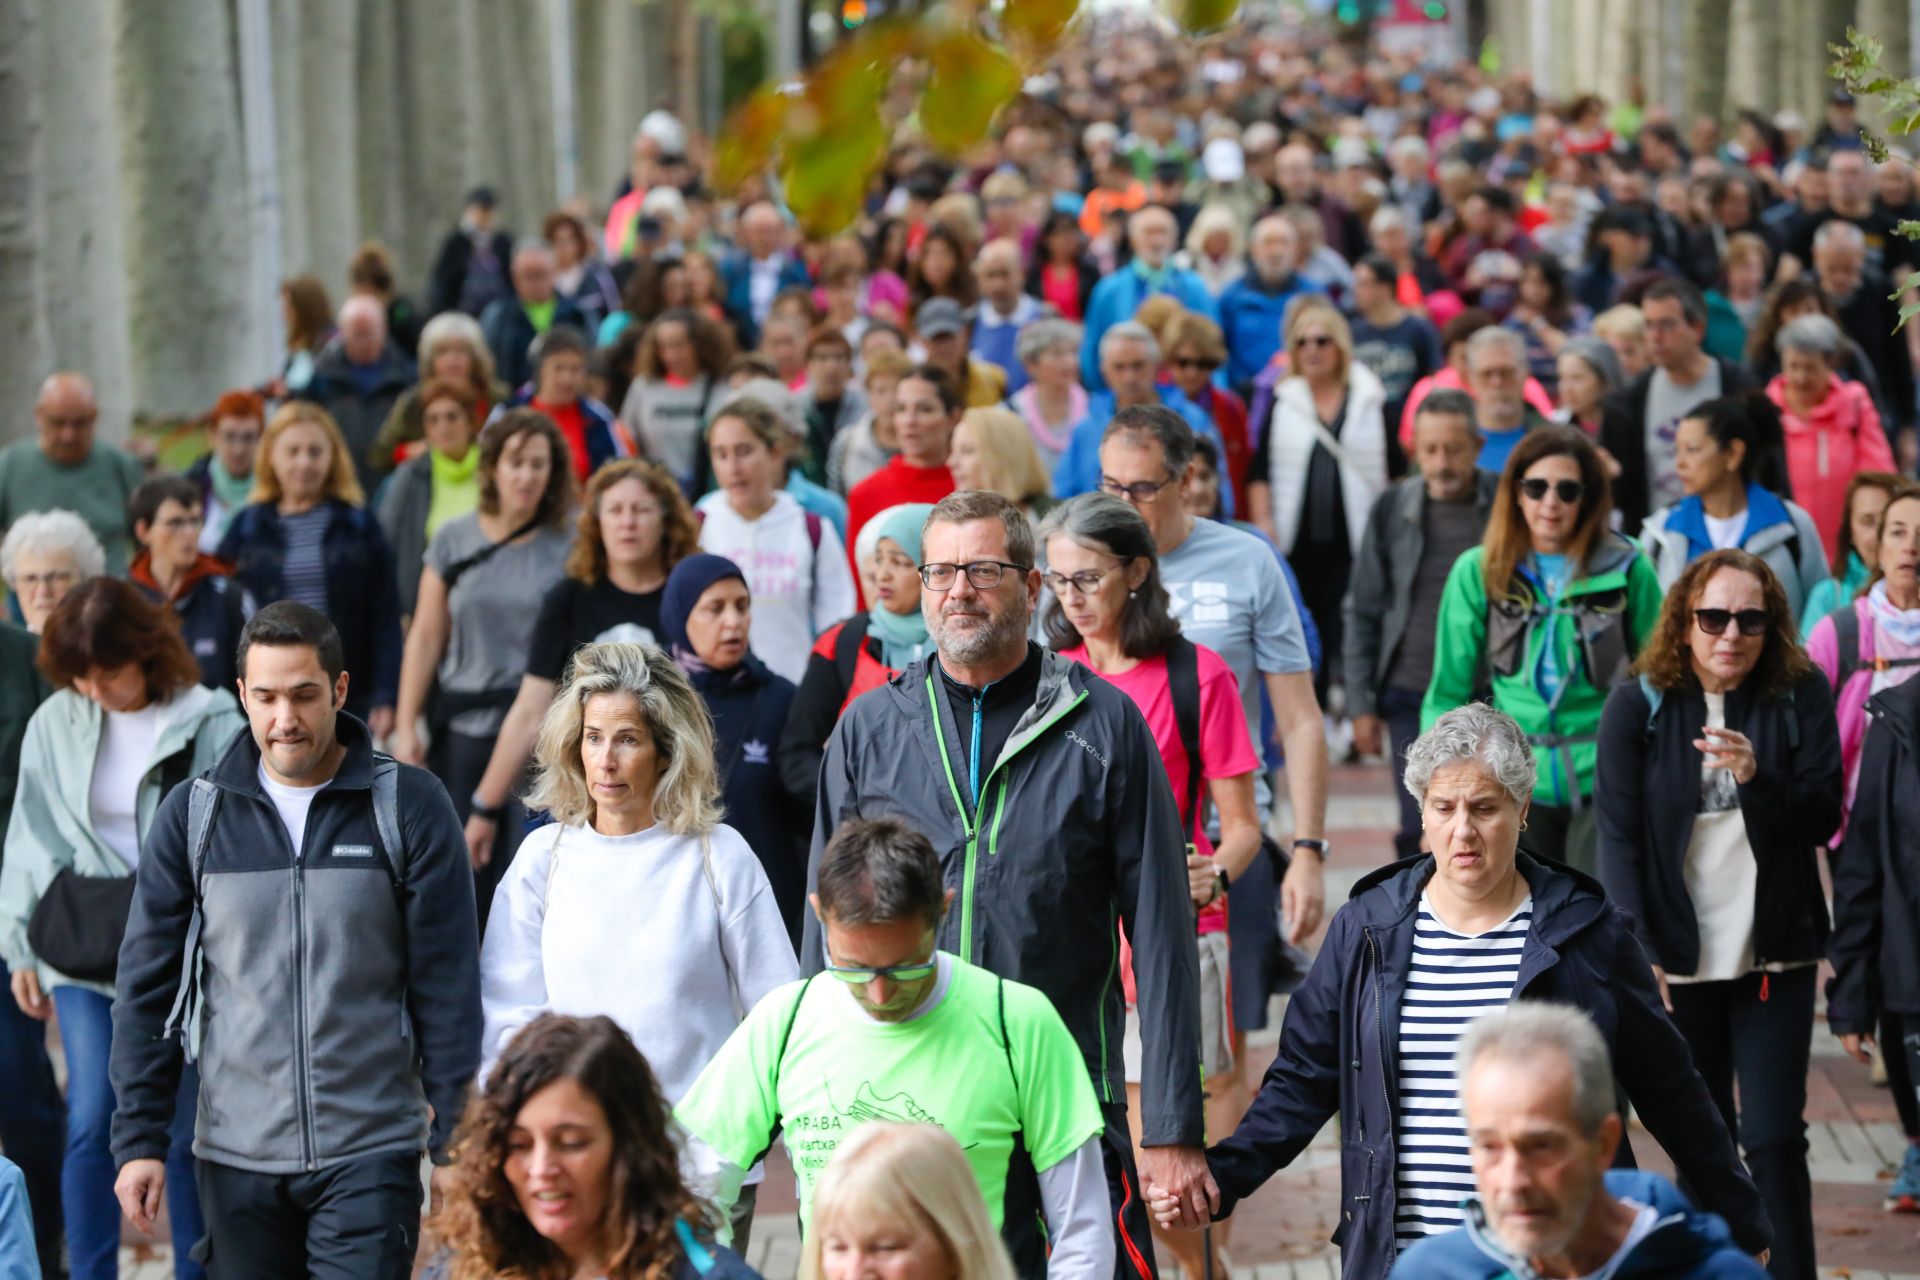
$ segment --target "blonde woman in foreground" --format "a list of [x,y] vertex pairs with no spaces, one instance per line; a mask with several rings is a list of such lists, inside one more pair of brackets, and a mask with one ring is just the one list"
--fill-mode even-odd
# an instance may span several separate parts
[[932,1125],[873,1123],[862,1126],[838,1146],[813,1195],[812,1227],[806,1241],[798,1280],[1014,1280],[1014,1271],[965,1156],[951,1135]]

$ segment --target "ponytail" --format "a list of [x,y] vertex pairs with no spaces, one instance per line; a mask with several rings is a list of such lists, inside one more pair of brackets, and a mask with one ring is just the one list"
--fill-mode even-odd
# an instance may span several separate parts
[[1763,391],[1752,391],[1738,395],[1716,398],[1698,405],[1683,416],[1700,421],[1722,449],[1737,441],[1746,447],[1739,470],[1743,482],[1758,485],[1786,501],[1792,499],[1792,488],[1786,460],[1784,429],[1780,412]]

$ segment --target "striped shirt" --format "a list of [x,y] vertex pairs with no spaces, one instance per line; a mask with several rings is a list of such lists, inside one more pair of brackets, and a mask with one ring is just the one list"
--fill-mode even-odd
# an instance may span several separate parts
[[282,576],[282,598],[305,604],[323,613],[327,613],[328,601],[324,540],[334,512],[328,504],[323,503],[309,511],[281,517],[285,541],[285,553]]
[[1474,937],[1454,932],[1440,923],[1425,892],[1418,908],[1409,980],[1400,1013],[1398,1033],[1398,1098],[1395,1233],[1401,1244],[1463,1225],[1460,1202],[1476,1192],[1467,1138],[1460,1110],[1453,1058],[1459,1037],[1474,1018],[1503,1009],[1511,998],[1532,913],[1530,896],[1502,923]]

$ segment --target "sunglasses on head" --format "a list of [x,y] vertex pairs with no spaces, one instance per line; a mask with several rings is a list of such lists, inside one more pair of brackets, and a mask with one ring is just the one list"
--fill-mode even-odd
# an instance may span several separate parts
[[1525,497],[1536,502],[1544,499],[1551,489],[1562,502],[1570,505],[1577,504],[1584,494],[1584,485],[1582,481],[1570,480],[1549,481],[1543,478],[1526,478],[1519,481],[1519,488]]
[[1702,632],[1712,636],[1722,635],[1731,621],[1736,625],[1740,635],[1748,637],[1764,635],[1770,624],[1770,615],[1766,610],[1750,609],[1735,611],[1716,608],[1696,608],[1693,612],[1694,619]]

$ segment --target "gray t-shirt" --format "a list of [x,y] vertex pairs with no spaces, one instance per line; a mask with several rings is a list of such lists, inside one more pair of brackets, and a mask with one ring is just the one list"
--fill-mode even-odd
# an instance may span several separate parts
[[711,382],[704,374],[683,385],[647,378],[636,378],[629,389],[619,415],[631,431],[643,456],[663,467],[686,488],[692,481],[703,444],[704,414],[711,395]]
[[[504,546],[459,577],[449,598],[450,627],[447,647],[436,674],[442,691],[468,695],[517,688],[526,669],[529,640],[545,594],[561,578],[570,540],[563,530],[544,527],[522,544]],[[429,542],[425,563],[444,577],[449,568],[491,545],[479,526],[477,514],[446,522]],[[496,734],[505,716],[505,706],[464,711],[454,716],[449,727],[464,736],[485,737]]]
[[1676,469],[1676,437],[1680,422],[1694,407],[1721,395],[1721,372],[1718,364],[1709,358],[1705,375],[1691,386],[1681,386],[1673,381],[1663,368],[1654,368],[1647,393],[1645,425],[1650,511],[1679,502],[1686,495]]
[[1446,580],[1459,555],[1480,541],[1481,529],[1476,510],[1476,500],[1471,496],[1461,501],[1441,502],[1428,498],[1423,505],[1423,553],[1411,584],[1408,622],[1387,675],[1386,684],[1396,689],[1424,692],[1430,681],[1434,659],[1438,609]]
[[[1312,672],[1300,618],[1273,548],[1261,538],[1213,520],[1196,519],[1190,536],[1160,560],[1162,578],[1170,597],[1171,610],[1187,639],[1216,651],[1236,676],[1249,734],[1257,745],[1265,746],[1261,734],[1262,673]],[[1264,769],[1256,771],[1257,802],[1263,809],[1271,802]]]

